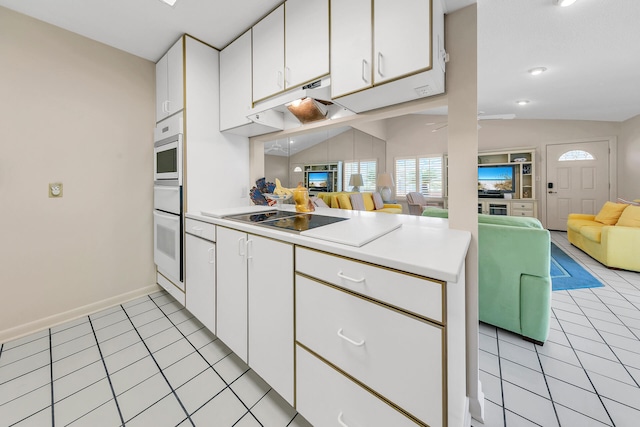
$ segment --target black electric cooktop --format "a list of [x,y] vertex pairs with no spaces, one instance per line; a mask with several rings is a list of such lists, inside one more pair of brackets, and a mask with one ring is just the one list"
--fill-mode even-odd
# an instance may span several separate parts
[[282,211],[275,210],[251,214],[230,215],[224,218],[227,219],[263,226],[280,229],[292,232],[299,232],[319,227],[348,219],[349,218],[334,217],[321,215],[310,213],[305,213]]

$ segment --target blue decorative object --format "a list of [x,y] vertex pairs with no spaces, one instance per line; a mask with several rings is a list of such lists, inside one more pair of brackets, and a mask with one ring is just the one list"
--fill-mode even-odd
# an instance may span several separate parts
[[249,193],[250,197],[252,201],[255,205],[272,205],[276,203],[267,199],[263,194],[268,194],[273,192],[276,187],[274,183],[270,182],[266,182],[266,179],[264,177],[256,180],[256,186],[252,187]]
[[604,285],[594,277],[581,266],[553,243],[551,243],[551,262],[550,273],[552,281],[552,290],[555,291],[561,290],[580,289],[598,287],[603,287]]

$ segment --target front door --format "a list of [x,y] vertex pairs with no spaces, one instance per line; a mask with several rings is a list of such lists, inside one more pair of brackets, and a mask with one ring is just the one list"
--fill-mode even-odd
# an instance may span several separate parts
[[546,201],[547,213],[547,227],[552,230],[566,231],[567,218],[570,213],[596,214],[603,205],[609,198],[609,144],[608,140],[590,142],[547,145],[546,151],[547,167]]

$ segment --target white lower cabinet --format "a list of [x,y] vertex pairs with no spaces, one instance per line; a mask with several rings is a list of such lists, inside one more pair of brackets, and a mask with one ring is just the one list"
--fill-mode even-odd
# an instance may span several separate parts
[[431,426],[443,426],[443,372],[443,327],[376,303],[354,294],[302,276],[296,275],[296,342],[309,349],[343,372],[377,393],[413,417]]
[[293,245],[218,226],[216,235],[217,253],[217,301],[218,305],[217,326],[217,335],[227,345],[289,403],[293,404],[294,390],[293,279]]
[[215,264],[216,260],[215,245],[215,227],[216,226],[188,219],[185,222],[185,233],[186,249],[185,254],[186,262],[186,308],[212,332],[216,333],[216,273]]
[[312,425],[317,426],[345,425],[350,426],[375,426],[416,427],[415,423],[389,404],[379,398],[313,355],[301,346],[296,346],[297,409]]

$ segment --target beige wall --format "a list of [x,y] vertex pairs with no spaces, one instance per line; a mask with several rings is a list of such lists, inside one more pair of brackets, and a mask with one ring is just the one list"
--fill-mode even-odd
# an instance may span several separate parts
[[289,157],[285,156],[271,155],[264,155],[264,175],[268,182],[275,182],[276,177],[280,180],[283,186],[287,186],[291,187],[294,186],[289,183]]
[[386,156],[386,145],[384,141],[359,130],[351,129],[326,140],[290,157],[290,187],[296,187],[298,182],[305,181],[303,172],[295,173],[292,169],[299,165],[303,170],[304,165],[309,164],[317,164],[341,161],[362,160],[369,160],[376,159],[378,167],[377,173],[385,172]]
[[639,115],[622,123],[622,131],[618,146],[618,196],[628,200],[640,198],[640,115]]
[[[0,244],[0,341],[66,320],[137,295],[155,285],[152,224],[152,149],[155,108],[155,69],[153,63],[0,7],[0,91],[3,101],[0,106],[0,197],[1,203]],[[49,182],[63,182],[63,198],[48,199]]]
[[[634,126],[631,120],[625,123],[613,122],[552,120],[511,120],[479,121],[481,127],[478,131],[478,151],[487,151],[526,147],[533,147],[537,149],[537,173],[540,175],[546,144],[574,141],[584,139],[617,137],[630,140],[620,144],[625,150],[627,157],[634,158],[634,150],[637,165],[640,148],[640,120],[636,118]],[[425,123],[446,122],[446,116],[432,116],[415,114],[387,120],[387,170],[393,170],[394,158],[403,156],[425,154],[447,153],[447,132],[445,128],[437,132],[431,132],[434,126],[426,126]],[[626,161],[619,147],[619,168],[618,172],[619,182],[628,181],[625,177],[630,173],[637,178],[639,172],[633,175],[630,160]],[[536,187],[536,198],[540,200],[542,185]],[[623,138],[623,128],[629,129],[627,137]]]

